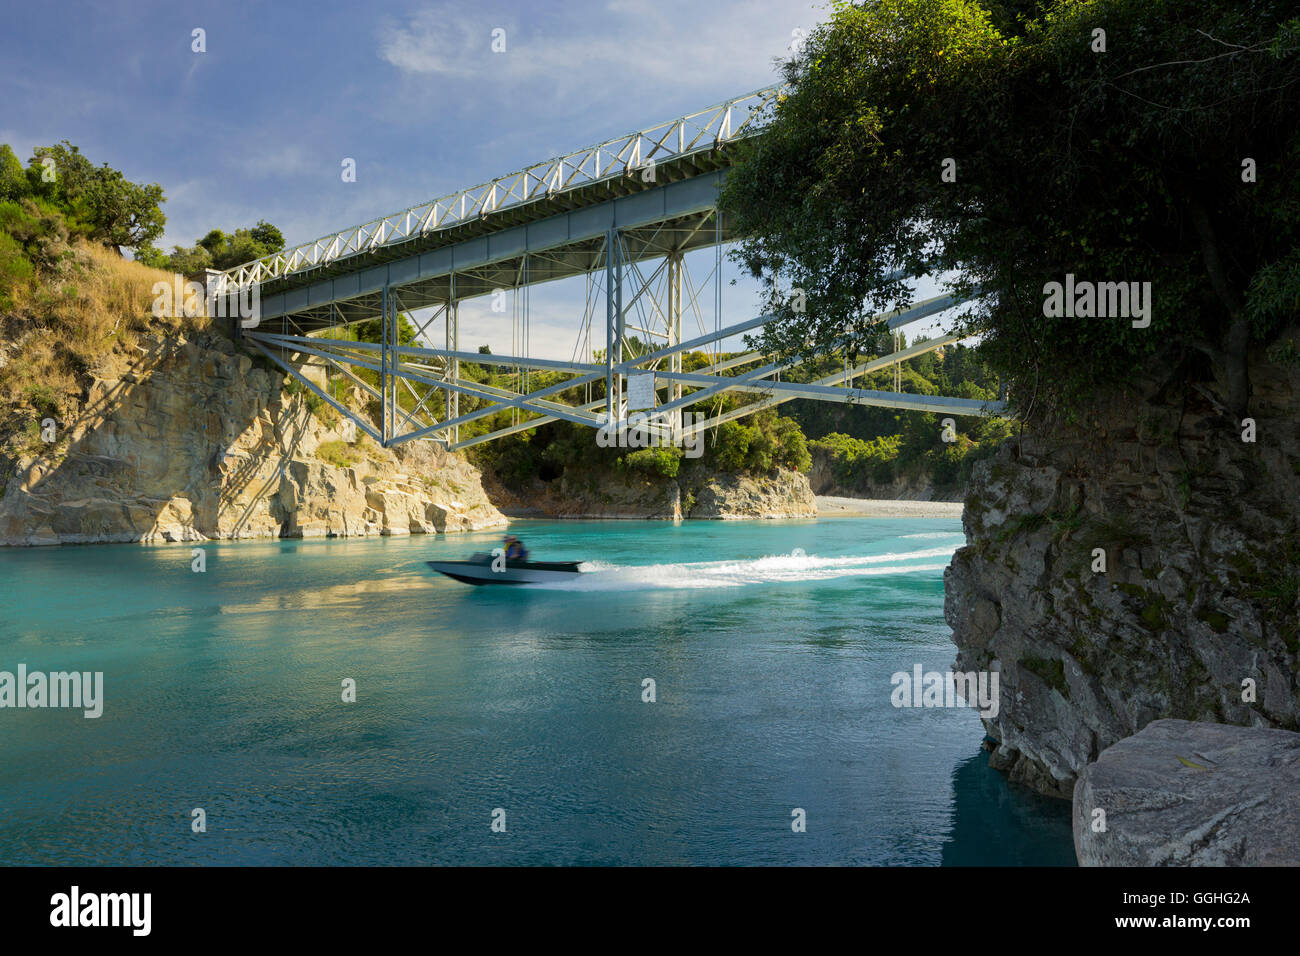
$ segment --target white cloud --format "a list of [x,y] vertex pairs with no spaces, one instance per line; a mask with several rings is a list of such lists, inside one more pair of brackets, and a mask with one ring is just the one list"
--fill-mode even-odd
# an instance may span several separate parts
[[275,148],[256,148],[250,147],[243,151],[231,154],[231,163],[242,172],[252,177],[285,176],[304,174],[315,169],[319,164],[310,159],[304,149],[297,145],[283,145]]
[[[398,27],[390,21],[380,25],[380,57],[405,73],[422,74],[460,75],[472,72],[466,62],[472,50],[477,32],[473,21],[453,14],[448,7],[432,7],[421,11],[414,15],[405,27]],[[483,40],[483,52],[489,52],[489,40]],[[484,36],[490,38],[490,31],[484,31]]]
[[[566,17],[518,14],[503,17],[484,11],[468,14],[447,3],[425,7],[401,26],[388,21],[381,26],[379,56],[408,75],[432,74],[496,84],[516,91],[520,80],[538,84],[538,91],[580,94],[585,100],[664,94],[663,85],[672,93],[704,89],[737,93],[774,81],[773,58],[786,55],[794,29],[809,30],[817,16],[808,3],[791,0],[748,0],[741,2],[700,4],[694,0],[663,2],[647,0],[610,0],[600,13]],[[499,26],[506,31],[507,47],[504,53],[491,52],[491,32]]]

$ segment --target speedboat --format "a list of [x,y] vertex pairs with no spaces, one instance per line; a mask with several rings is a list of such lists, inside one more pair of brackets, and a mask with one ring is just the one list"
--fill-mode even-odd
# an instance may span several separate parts
[[518,585],[550,583],[572,579],[581,573],[579,567],[582,562],[541,562],[504,558],[478,552],[465,561],[426,561],[430,568],[457,581],[473,585]]

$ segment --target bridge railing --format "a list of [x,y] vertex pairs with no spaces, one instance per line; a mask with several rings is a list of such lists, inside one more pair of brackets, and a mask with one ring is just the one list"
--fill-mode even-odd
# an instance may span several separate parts
[[594,183],[626,175],[648,165],[712,149],[723,144],[752,134],[756,115],[774,99],[781,87],[773,85],[727,101],[722,104],[542,162],[490,181],[237,266],[213,277],[217,291],[257,284],[384,247],[389,247],[477,219],[486,218],[497,212]]

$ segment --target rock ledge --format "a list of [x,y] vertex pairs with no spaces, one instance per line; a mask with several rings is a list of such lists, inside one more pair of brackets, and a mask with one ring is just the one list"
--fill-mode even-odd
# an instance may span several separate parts
[[[1152,722],[1140,732],[1110,746],[1080,774],[1073,795],[1074,842],[1081,866],[1300,866],[1300,732],[1166,719]],[[1105,811],[1105,832],[1093,832],[1097,809]]]

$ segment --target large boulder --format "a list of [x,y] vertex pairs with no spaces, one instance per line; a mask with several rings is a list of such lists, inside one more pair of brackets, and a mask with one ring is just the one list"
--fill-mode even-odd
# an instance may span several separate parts
[[807,477],[801,473],[781,468],[770,475],[756,475],[720,473],[708,477],[691,490],[696,502],[687,515],[692,518],[723,519],[758,518],[812,518],[817,516],[816,502]]
[[1086,866],[1300,866],[1300,732],[1163,718],[1109,747],[1079,775],[1073,795],[1074,840],[1079,863]]

